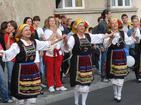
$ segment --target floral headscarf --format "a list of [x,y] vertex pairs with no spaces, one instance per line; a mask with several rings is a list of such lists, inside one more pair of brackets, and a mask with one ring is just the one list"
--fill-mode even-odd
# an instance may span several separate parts
[[[17,41],[21,38],[22,34],[22,31],[24,27],[29,26],[28,24],[23,24],[18,28],[17,33],[15,36],[16,41]],[[32,26],[30,26],[31,34],[32,37],[35,33],[34,32],[34,27]]]
[[113,20],[117,20],[118,24],[118,30],[121,31],[123,27],[123,26],[122,22],[118,19],[116,18],[112,18],[108,23],[108,27],[109,31],[113,30],[111,28],[111,23]]
[[88,27],[89,27],[88,23],[84,20],[80,18],[76,20],[73,25],[74,29],[73,27],[72,31],[74,34],[77,33],[77,27],[79,24],[80,23],[84,23],[85,27],[85,29],[84,34],[86,32]]

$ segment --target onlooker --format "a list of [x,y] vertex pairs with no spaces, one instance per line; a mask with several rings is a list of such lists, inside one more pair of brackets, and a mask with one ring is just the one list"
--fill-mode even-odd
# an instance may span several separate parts
[[[135,64],[133,68],[132,69],[134,70],[136,77],[137,81],[140,82],[141,82],[141,78],[140,65],[140,53],[141,45],[140,47],[141,44],[139,39],[135,39],[139,41],[135,44],[130,45],[126,45],[125,48],[127,48],[129,50],[129,54],[135,58]],[[131,18],[131,20],[133,24],[133,28],[128,31],[127,34],[129,37],[134,34],[134,31],[136,31],[135,36],[138,36],[136,35],[140,36],[141,27],[140,29],[139,24],[139,20],[137,16],[135,15],[134,14]]]
[[[54,67],[55,73],[55,78],[56,86],[56,90],[59,90],[64,91],[68,89],[63,86],[62,85],[60,77],[60,71],[61,65],[63,58],[63,53],[61,49],[61,45],[62,41],[60,41],[56,43],[57,44],[52,45],[50,50],[46,51],[45,58],[45,59],[47,66],[47,74],[46,72],[47,81],[49,89],[50,92],[54,92],[55,91],[54,86],[54,82],[53,69]],[[48,23],[46,27],[47,29],[45,31],[45,36],[46,40],[50,40],[50,41],[58,38],[62,36],[62,32],[61,31],[58,27],[58,22],[53,16],[49,16],[51,17],[48,17],[48,21],[47,21]]]
[[[2,57],[0,57],[0,89],[2,98],[2,102],[7,103],[9,103],[14,102],[10,99],[10,95],[9,97],[6,84],[6,80],[4,72],[5,63],[2,61]],[[5,23],[4,21],[1,25],[0,36],[0,44],[3,46],[0,46],[4,49],[2,50],[6,50],[5,45],[4,38],[4,34],[8,33],[9,32],[7,26],[8,22],[5,21]]]
[[92,29],[94,28],[90,27],[89,26],[88,32],[92,34]]
[[[34,27],[38,34],[38,36],[41,41],[45,40],[44,33],[42,29],[42,28],[39,27],[40,21],[40,17],[38,16],[34,16],[33,19],[33,27]],[[42,75],[44,71],[43,62],[43,51],[39,51],[39,57],[40,55],[39,60],[40,58],[39,67],[41,79],[41,83],[42,83]],[[42,95],[43,93],[43,87],[47,87],[45,85],[41,84],[42,88],[41,93]]]
[[[92,56],[92,61],[95,61],[97,70],[97,74],[100,75],[101,75],[101,51],[99,47],[99,45],[98,47],[95,43],[93,46],[93,50],[91,51],[93,51]],[[92,31],[92,34],[97,34],[97,31],[98,25],[94,27]],[[98,21],[98,24],[103,21],[103,18],[104,17],[100,16],[97,21]],[[99,59],[96,58],[99,57]],[[97,64],[98,61],[98,66]]]
[[72,30],[71,28],[72,18],[68,18],[66,23],[67,27],[68,33]]
[[67,34],[68,34],[68,32],[66,24],[65,24],[67,20],[67,17],[64,15],[62,15],[61,18],[61,25],[64,27],[64,31],[62,31],[62,35]]
[[[68,38],[75,33],[72,32],[72,29],[68,34],[67,36]],[[71,29],[75,28],[73,26],[73,25],[75,21],[72,21],[71,25]]]
[[122,14],[121,18],[123,22],[123,27],[122,29],[126,34],[128,31],[129,30],[133,27],[129,24],[128,23],[128,18],[127,14]]
[[[9,21],[7,25],[9,27],[7,27],[9,32],[8,33],[10,34],[5,34],[4,37],[5,45],[7,51],[14,42],[15,42],[15,38],[14,38],[16,33],[17,27],[17,23],[15,21],[11,20],[12,21]],[[11,61],[7,61],[6,63],[8,75],[8,93],[10,98],[14,101],[15,101],[15,98],[11,96],[11,82],[12,70],[15,62],[15,58],[14,57]]]
[[[101,13],[101,17],[102,16],[104,20],[98,24],[97,31],[97,33],[103,33],[104,34],[109,32],[107,25],[109,20],[111,17],[112,16],[110,10],[106,9]],[[102,72],[101,78],[102,80],[100,81],[104,82],[108,82],[108,80],[106,78],[106,73],[103,73],[103,71],[106,60],[107,49],[105,48],[104,48],[103,44],[101,44],[99,45],[101,52],[101,74]]]

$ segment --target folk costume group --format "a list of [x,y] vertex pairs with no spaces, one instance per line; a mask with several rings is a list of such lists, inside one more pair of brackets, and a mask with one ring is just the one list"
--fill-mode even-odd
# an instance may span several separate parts
[[70,83],[71,87],[74,87],[74,91],[75,105],[79,105],[79,95],[82,94],[82,105],[86,105],[86,101],[89,90],[89,88],[91,84],[94,79],[92,72],[92,64],[90,55],[91,51],[91,44],[93,44],[104,43],[105,47],[108,47],[108,51],[107,56],[111,59],[107,59],[106,64],[106,70],[107,78],[110,79],[113,85],[114,93],[114,98],[119,101],[121,100],[121,92],[124,81],[124,78],[127,74],[127,68],[126,57],[125,53],[123,49],[124,47],[124,43],[128,44],[132,44],[136,42],[136,38],[134,37],[140,37],[134,34],[130,37],[126,36],[128,35],[122,31],[118,30],[122,28],[119,25],[119,20],[115,18],[113,18],[108,25],[111,27],[111,34],[88,34],[84,32],[86,32],[88,27],[88,23],[86,21],[82,19],[78,19],[74,22],[72,32],[73,30],[74,35],[70,36],[69,39],[64,35],[57,38],[57,40],[48,41],[30,40],[30,36],[34,35],[34,29],[33,27],[26,24],[21,25],[18,30],[17,33],[16,37],[20,39],[20,40],[15,43],[14,42],[10,48],[10,49],[3,51],[1,49],[0,53],[3,58],[4,61],[8,61],[16,57],[16,61],[14,65],[12,74],[11,91],[12,96],[14,96],[17,100],[16,104],[23,104],[26,102],[24,101],[31,103],[36,103],[36,99],[38,94],[40,93],[41,87],[41,82],[40,73],[38,68],[34,61],[36,57],[36,51],[39,50],[49,50],[51,45],[52,45],[63,39],[64,39],[64,48],[65,52],[73,51],[72,52],[71,64],[70,71]]

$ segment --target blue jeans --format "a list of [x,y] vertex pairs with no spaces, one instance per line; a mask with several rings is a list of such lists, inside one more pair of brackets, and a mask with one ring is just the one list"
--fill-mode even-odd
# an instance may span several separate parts
[[10,61],[6,62],[6,63],[8,75],[8,93],[10,97],[11,98],[12,98],[11,93],[11,80],[12,72],[14,64],[14,61]]
[[2,99],[3,102],[5,102],[9,100],[10,98],[8,95],[8,93],[6,85],[6,80],[4,72],[2,67],[0,63],[0,88]]
[[40,73],[44,74],[43,73],[44,71],[43,68],[44,70],[43,63],[43,57],[40,57],[40,61],[39,66]]
[[[107,53],[108,49],[107,47],[104,52],[101,52],[101,72],[103,75],[103,71],[107,57]],[[106,70],[103,77],[102,75],[101,77],[102,79],[106,79]]]
[[101,51],[99,47],[97,45],[97,49],[98,48],[100,52],[99,59],[98,64],[99,62],[99,69],[97,69],[97,72],[101,72]]

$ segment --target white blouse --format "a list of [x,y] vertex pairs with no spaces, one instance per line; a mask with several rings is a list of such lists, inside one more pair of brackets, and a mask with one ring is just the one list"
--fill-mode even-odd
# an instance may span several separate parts
[[[51,37],[51,36],[53,33],[53,31],[49,29],[47,29],[46,28],[45,33],[44,35],[46,40]],[[61,47],[62,41],[63,40],[59,41],[55,44],[57,44],[56,49],[60,49]],[[61,37],[62,35],[62,33],[60,29],[58,27],[57,32],[58,32]],[[53,54],[51,54],[47,52],[46,51],[46,56],[54,57],[53,56]],[[60,50],[59,53],[61,56],[63,54],[62,50]],[[57,52],[56,55],[57,57]]]
[[[137,41],[131,36],[129,38],[126,33],[124,31],[124,40],[127,45],[131,45]],[[116,45],[118,42],[120,37],[119,33],[116,33],[114,34],[115,38],[111,41],[113,42],[110,42],[114,45]],[[109,47],[108,44],[110,37],[106,38],[105,37],[103,44],[105,48],[110,47],[111,44],[110,43]],[[140,36],[136,35],[134,35],[138,37]]]
[[[20,49],[17,43],[13,43],[9,49],[4,51],[3,52],[3,58],[2,58],[4,62],[12,60],[15,56],[16,57],[17,54],[20,53]],[[40,41],[36,39],[35,38],[36,44],[36,50],[48,50],[50,48],[51,44],[51,42],[49,41]],[[21,39],[21,41],[25,44],[23,45],[28,46],[32,44],[32,41],[29,45],[25,40]]]
[[[98,44],[103,42],[103,34],[89,34],[91,39],[91,44]],[[64,49],[65,52],[72,51],[73,48],[75,44],[75,40],[73,36],[70,36],[67,43],[69,47],[68,49]],[[83,35],[83,39],[84,38],[87,36]],[[79,40],[80,38],[78,34]]]

